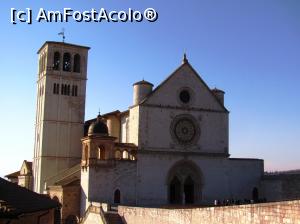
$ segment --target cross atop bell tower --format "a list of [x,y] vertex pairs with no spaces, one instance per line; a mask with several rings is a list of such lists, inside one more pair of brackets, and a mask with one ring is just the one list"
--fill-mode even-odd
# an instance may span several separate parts
[[86,90],[87,70],[88,54],[89,47],[60,42],[45,42],[38,52],[39,65],[37,81],[37,104],[36,113],[35,138],[33,168],[34,172],[34,190],[39,193],[43,193],[47,178],[56,175],[58,172],[71,167],[79,163],[81,158],[81,144],[80,140],[83,136],[84,117]]

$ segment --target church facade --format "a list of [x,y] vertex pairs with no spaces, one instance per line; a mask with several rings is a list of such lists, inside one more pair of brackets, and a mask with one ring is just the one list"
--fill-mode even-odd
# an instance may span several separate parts
[[193,68],[185,57],[181,65],[164,81],[154,89],[152,84],[144,80],[134,84],[133,104],[128,111],[122,113],[118,112],[98,117],[90,126],[86,137],[82,139],[81,183],[82,191],[81,207],[83,212],[91,202],[105,202],[111,204],[123,204],[149,206],[158,206],[170,204],[211,204],[217,199],[252,199],[259,188],[264,169],[263,160],[255,159],[236,159],[230,158],[228,144],[228,121],[229,113],[224,104],[224,92],[217,89],[210,89]]
[[[224,91],[217,89],[210,89],[185,56],[177,69],[155,88],[150,82],[143,80],[133,84],[133,102],[126,111],[115,111],[101,115],[94,119],[84,122],[88,55],[88,47],[58,42],[46,42],[39,51],[39,65],[35,146],[33,163],[34,191],[41,193],[58,187],[52,187],[61,184],[61,188],[78,186],[80,197],[78,205],[82,217],[92,202],[141,206],[163,206],[172,204],[189,205],[206,205],[213,204],[215,200],[232,199],[257,199],[264,171],[263,159],[239,159],[231,158],[229,152],[229,113],[224,104]],[[63,202],[60,198],[56,197],[58,201]]]

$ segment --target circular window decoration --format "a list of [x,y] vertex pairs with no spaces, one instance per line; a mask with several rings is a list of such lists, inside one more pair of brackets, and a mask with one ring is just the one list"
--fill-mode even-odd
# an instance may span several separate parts
[[177,100],[181,105],[182,106],[187,107],[191,106],[194,100],[194,93],[192,89],[188,87],[182,87],[177,90]]
[[173,138],[176,142],[182,145],[187,145],[196,143],[200,134],[200,130],[198,125],[195,119],[190,115],[180,115],[176,117],[173,119],[170,130]]
[[189,91],[187,90],[182,90],[179,95],[179,97],[181,101],[181,102],[186,104],[190,102],[191,97]]

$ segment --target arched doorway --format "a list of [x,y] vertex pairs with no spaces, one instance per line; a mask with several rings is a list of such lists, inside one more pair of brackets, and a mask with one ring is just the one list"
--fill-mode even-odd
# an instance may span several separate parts
[[183,160],[174,164],[169,171],[167,178],[168,192],[168,202],[171,204],[196,204],[201,202],[202,194],[202,187],[203,185],[202,174],[200,170],[192,161],[187,160]]
[[116,191],[115,189],[114,196],[114,203],[116,204],[120,204],[120,198],[121,194],[120,196],[120,191],[118,188]]
[[170,188],[169,190],[170,194],[169,199],[170,197],[170,203],[173,204],[180,204],[181,202],[181,184],[178,178],[175,176],[170,183],[169,188]]
[[252,191],[252,198],[254,201],[258,201],[259,195],[257,187],[254,187]]
[[189,176],[188,176],[185,181],[184,184],[184,197],[185,201],[184,199],[185,204],[193,204],[194,202],[194,183],[193,179]]

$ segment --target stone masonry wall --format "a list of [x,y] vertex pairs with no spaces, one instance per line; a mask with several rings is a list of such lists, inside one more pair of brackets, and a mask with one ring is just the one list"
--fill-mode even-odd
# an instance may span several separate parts
[[127,224],[134,224],[138,223],[149,224],[153,223],[168,224],[217,224],[224,223],[231,224],[235,223],[244,224],[256,224],[260,223],[267,224],[283,223],[290,224],[300,224],[300,200],[295,200],[293,201],[287,201],[258,204],[253,204],[234,206],[212,207],[185,209],[170,209],[144,208],[120,206],[118,208],[119,214],[125,219]]

